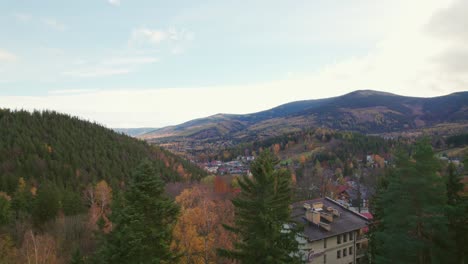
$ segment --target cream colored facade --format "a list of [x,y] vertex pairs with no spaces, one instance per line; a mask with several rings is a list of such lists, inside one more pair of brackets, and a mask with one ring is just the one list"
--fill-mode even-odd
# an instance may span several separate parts
[[324,263],[331,264],[348,264],[363,263],[363,258],[365,255],[367,247],[367,238],[365,238],[359,230],[356,230],[351,232],[341,234],[320,240],[312,241],[307,241],[304,237],[300,242],[302,246],[301,249],[306,259],[306,263],[313,264],[320,264]]
[[357,264],[366,263],[365,258],[367,246],[367,240],[364,235],[364,230],[367,230],[369,221],[365,216],[350,210],[338,202],[326,197],[297,203],[293,204],[292,209],[293,218],[299,223],[303,223],[304,227],[302,235],[298,240],[301,247],[301,252],[306,263],[317,264],[321,263],[342,264]]

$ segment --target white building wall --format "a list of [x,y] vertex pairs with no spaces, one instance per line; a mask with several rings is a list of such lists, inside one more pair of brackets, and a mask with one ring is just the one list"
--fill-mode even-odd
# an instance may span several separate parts
[[[304,238],[301,242],[301,250],[306,258],[306,263],[313,264],[320,264],[324,263],[331,264],[344,264],[355,263],[356,259],[356,241],[357,231],[353,231],[353,232],[342,234],[340,234],[340,243],[338,243],[338,236],[326,238],[326,243],[324,240],[308,241],[307,242]],[[349,238],[350,233],[352,234],[352,239]],[[346,242],[344,242],[344,236],[346,236]],[[337,253],[339,250],[339,259]],[[351,249],[351,255],[350,252],[350,247]]]

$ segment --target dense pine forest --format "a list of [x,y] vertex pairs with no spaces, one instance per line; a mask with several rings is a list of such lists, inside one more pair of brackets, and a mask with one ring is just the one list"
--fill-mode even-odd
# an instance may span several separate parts
[[[33,263],[68,263],[73,252],[88,255],[95,250],[98,237],[94,233],[102,222],[102,230],[109,230],[111,223],[108,217],[111,211],[110,205],[113,197],[117,197],[129,184],[131,172],[144,160],[149,161],[157,176],[164,182],[190,182],[197,181],[206,175],[203,170],[161,148],[149,145],[145,142],[117,133],[100,125],[55,112],[36,112],[0,110],[0,263],[26,263],[31,257],[32,252],[43,252],[33,257],[42,259]],[[45,249],[31,248],[39,242]]]
[[21,176],[31,187],[38,187],[44,183],[50,183],[61,189],[75,191],[88,184],[100,180],[105,180],[113,187],[119,186],[120,182],[124,181],[134,167],[144,158],[148,158],[156,163],[165,181],[198,180],[204,176],[204,172],[186,161],[158,147],[150,146],[144,142],[112,131],[100,125],[84,121],[77,118],[54,112],[35,112],[0,110],[0,172],[2,176],[0,183],[0,190],[12,195],[17,187],[18,180]]

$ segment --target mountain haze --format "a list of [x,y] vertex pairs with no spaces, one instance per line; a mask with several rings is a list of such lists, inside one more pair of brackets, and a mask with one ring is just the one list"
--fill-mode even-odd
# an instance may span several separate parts
[[114,131],[128,135],[133,137],[137,137],[144,134],[151,132],[157,129],[158,128],[150,128],[144,127],[142,128],[113,128]]

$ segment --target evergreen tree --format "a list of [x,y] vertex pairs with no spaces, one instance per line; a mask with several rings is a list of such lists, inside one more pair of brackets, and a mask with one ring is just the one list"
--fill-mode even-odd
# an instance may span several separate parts
[[34,201],[32,212],[33,221],[36,226],[39,226],[46,222],[50,220],[55,219],[60,208],[60,198],[59,194],[54,185],[50,184],[45,184],[38,189],[37,195]]
[[377,201],[378,213],[375,220],[379,226],[371,236],[372,249],[375,263],[443,263],[447,261],[447,231],[448,221],[446,215],[446,188],[441,177],[437,175],[438,161],[434,156],[431,146],[425,140],[417,143],[414,149],[414,153],[411,157],[406,153],[400,152],[397,157],[396,168],[387,176],[388,186],[380,195]]
[[30,191],[28,190],[25,182],[23,178],[21,176],[18,181],[18,184],[17,189],[13,196],[11,203],[11,206],[15,213],[15,218],[17,221],[29,217],[27,216],[31,213],[33,202],[33,198]]
[[0,193],[0,227],[3,225],[8,224],[10,220],[11,214],[10,203],[10,199],[6,194],[2,193]]
[[368,236],[370,240],[369,248],[368,253],[370,257],[371,263],[375,263],[376,256],[383,251],[381,243],[377,243],[377,234],[383,232],[385,229],[385,223],[380,220],[384,218],[384,211],[381,194],[387,191],[389,183],[388,179],[392,177],[395,170],[387,170],[384,176],[380,177],[378,180],[376,194],[373,195],[370,200],[370,209],[372,212],[374,221],[372,223],[369,228],[369,232]]
[[67,190],[63,190],[62,194],[61,195],[61,206],[64,214],[68,216],[71,215],[76,215],[84,211],[84,208],[82,200],[79,194],[79,193],[74,192]]
[[241,263],[300,263],[301,259],[298,253],[298,243],[296,240],[298,230],[295,225],[291,223],[289,206],[291,202],[290,175],[288,171],[284,170],[275,170],[275,165],[278,164],[278,159],[268,151],[263,151],[251,166],[252,178],[245,176],[238,181],[241,188],[241,193],[232,201],[235,208],[235,226],[225,226],[225,228],[238,236],[238,241],[234,243],[234,250],[219,249],[220,256],[239,261]]
[[73,251],[72,257],[70,261],[70,264],[85,264],[85,262],[84,258],[81,253],[78,247],[74,252]]
[[454,263],[466,263],[466,255],[468,251],[468,199],[459,195],[463,190],[463,185],[460,180],[461,180],[460,176],[457,172],[454,164],[450,163],[449,165],[446,179],[448,204],[447,212],[449,223],[449,231],[450,237],[453,242],[452,244],[454,255]]
[[175,253],[170,251],[170,247],[172,236],[172,230],[176,222],[179,209],[175,203],[164,195],[164,184],[159,175],[158,176],[153,165],[148,161],[144,161],[135,170],[129,183],[128,189],[124,194],[122,198],[116,198],[111,217],[114,229],[105,237],[103,248],[96,253],[103,263],[174,263],[177,257]]

